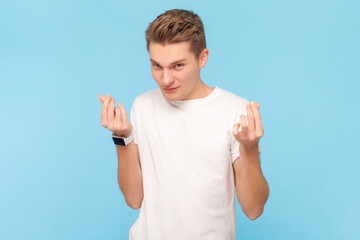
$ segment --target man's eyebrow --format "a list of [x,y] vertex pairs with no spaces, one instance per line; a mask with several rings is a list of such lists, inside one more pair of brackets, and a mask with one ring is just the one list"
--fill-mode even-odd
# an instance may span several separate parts
[[[169,65],[173,65],[180,62],[186,61],[186,59],[182,59],[175,61]],[[158,63],[156,61],[150,58],[150,62],[151,61],[155,63]]]

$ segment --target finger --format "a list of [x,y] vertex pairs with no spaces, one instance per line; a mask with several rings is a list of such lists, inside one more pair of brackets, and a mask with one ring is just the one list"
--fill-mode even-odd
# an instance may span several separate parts
[[248,133],[251,134],[255,134],[255,130],[257,129],[255,129],[256,125],[255,127],[255,122],[252,108],[251,103],[249,103],[246,108],[247,108],[248,127]]
[[103,101],[104,101],[106,97],[104,95],[100,94],[98,97],[101,102],[103,103]]
[[238,131],[240,124],[241,123],[236,123],[235,125],[234,123],[233,130],[233,135],[235,135],[239,134]]
[[121,103],[118,103],[118,105],[121,111],[122,121],[122,123],[128,123],[128,117],[126,111],[124,107]]
[[108,119],[108,126],[109,130],[111,130],[112,131],[114,126],[115,112],[115,99],[112,98],[110,102],[109,101],[108,111],[108,115],[107,113]]
[[258,103],[256,103],[257,109],[261,108],[260,107],[260,104]]
[[122,124],[121,115],[121,111],[120,109],[116,107],[115,110],[115,121],[114,128],[116,129],[120,129]]
[[110,94],[108,95],[107,95],[102,105],[101,116],[101,122],[102,126],[107,127],[107,122],[108,120],[107,115],[108,105],[109,101],[111,98]]
[[243,136],[247,136],[248,134],[248,125],[247,120],[245,115],[240,115],[240,120],[241,132],[245,135]]
[[262,126],[261,117],[257,107],[254,105],[252,105],[252,108],[255,121],[256,129],[256,135],[257,137],[261,137],[263,134],[263,130]]

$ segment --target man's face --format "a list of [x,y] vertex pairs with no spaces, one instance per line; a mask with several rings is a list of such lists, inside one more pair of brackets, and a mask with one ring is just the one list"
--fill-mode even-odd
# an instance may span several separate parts
[[183,42],[164,45],[157,43],[150,43],[149,50],[152,76],[160,88],[164,97],[169,101],[186,100],[196,98],[197,92],[201,91],[200,86],[201,81],[200,78],[200,69],[206,65],[207,55],[207,49],[204,50],[205,54],[200,55],[199,59],[196,59],[194,53],[190,51],[190,41]]

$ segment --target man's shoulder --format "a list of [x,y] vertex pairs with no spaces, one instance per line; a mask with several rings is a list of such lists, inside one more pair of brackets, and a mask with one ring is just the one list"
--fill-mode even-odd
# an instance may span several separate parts
[[221,92],[221,95],[224,100],[225,101],[229,103],[233,103],[230,105],[237,105],[237,106],[241,105],[246,106],[249,102],[248,100],[244,98],[239,96],[234,93],[221,88],[219,88],[219,92]]
[[155,89],[152,89],[145,92],[139,95],[135,98],[134,102],[139,103],[143,103],[141,104],[148,103],[155,98],[159,96],[161,93],[159,88]]

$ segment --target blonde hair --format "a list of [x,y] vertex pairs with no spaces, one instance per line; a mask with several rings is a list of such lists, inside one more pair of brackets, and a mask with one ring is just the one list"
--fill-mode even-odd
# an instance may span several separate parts
[[145,33],[145,37],[147,42],[147,49],[149,52],[149,47],[151,42],[155,43],[166,44],[176,43],[186,41],[190,41],[190,51],[194,53],[196,58],[199,58],[200,54],[206,47],[206,43],[204,27],[202,22],[199,16],[191,11],[180,9],[172,9],[174,10],[169,10],[162,14],[157,17],[154,21],[150,23]]

